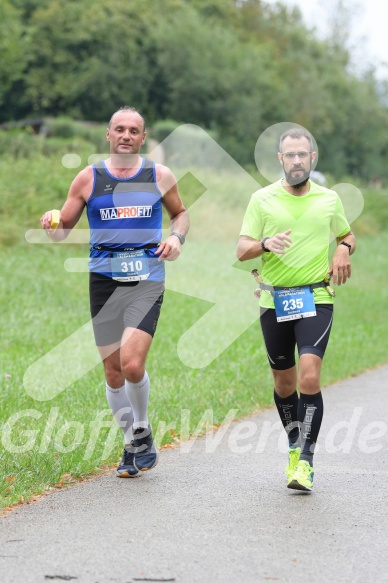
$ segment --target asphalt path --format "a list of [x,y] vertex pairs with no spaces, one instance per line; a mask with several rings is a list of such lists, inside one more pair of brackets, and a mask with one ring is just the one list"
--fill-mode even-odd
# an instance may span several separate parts
[[284,471],[286,460],[285,439],[275,408],[225,427],[176,449],[162,450],[158,467],[136,479],[119,479],[112,473],[41,498],[37,503],[22,506],[0,519],[0,583],[41,583],[67,581],[78,583],[128,583],[138,581],[175,581],[179,583],[263,583],[272,581],[318,583],[388,583],[388,433],[387,429],[388,393],[388,366],[383,366],[323,389],[325,413],[315,457],[315,483],[313,493],[307,494],[287,489]]

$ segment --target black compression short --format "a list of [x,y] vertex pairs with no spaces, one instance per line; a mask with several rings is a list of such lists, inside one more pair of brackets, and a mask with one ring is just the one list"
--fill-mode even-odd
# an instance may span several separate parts
[[126,327],[136,328],[144,331],[153,336],[155,332],[164,296],[164,282],[157,282],[145,280],[137,282],[119,282],[98,273],[91,272],[89,282],[90,308],[96,344],[100,346],[110,345],[120,340]]
[[295,348],[297,345],[299,356],[306,353],[318,355],[322,360],[328,343],[333,319],[333,304],[316,304],[316,316],[280,322],[277,322],[274,309],[261,308],[260,313],[260,320],[266,349],[269,362],[272,369],[281,370],[285,370],[295,365]]

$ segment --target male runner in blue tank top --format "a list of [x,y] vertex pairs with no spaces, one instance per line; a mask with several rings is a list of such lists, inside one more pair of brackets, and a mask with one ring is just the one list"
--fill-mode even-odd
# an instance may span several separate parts
[[[150,383],[145,364],[159,317],[164,291],[164,260],[173,261],[179,257],[189,226],[188,216],[179,194],[176,180],[170,169],[140,156],[140,150],[145,141],[146,135],[144,118],[133,108],[124,106],[112,115],[106,134],[110,147],[110,157],[98,164],[84,168],[73,181],[60,214],[60,222],[55,230],[51,225],[53,211],[47,211],[41,218],[41,225],[53,241],[63,241],[77,223],[86,206],[90,229],[90,304],[95,340],[104,364],[107,399],[115,419],[123,430],[125,442],[123,456],[117,471],[118,477],[136,477],[143,471],[152,469],[158,461],[158,454],[152,440],[152,433],[147,414]],[[170,216],[171,234],[162,243],[162,204]]]
[[[260,320],[268,359],[274,378],[274,400],[289,441],[289,461],[286,471],[289,488],[310,492],[313,487],[313,457],[323,415],[323,404],[320,383],[322,361],[329,338],[333,317],[333,291],[325,280],[328,274],[332,275],[334,284],[343,285],[351,275],[350,255],[355,251],[355,239],[346,218],[341,200],[337,193],[312,182],[309,177],[316,156],[311,135],[303,128],[294,128],[284,132],[280,138],[278,158],[284,170],[284,178],[254,193],[245,213],[237,250],[237,257],[242,261],[258,257],[262,258],[262,276],[260,302]],[[336,238],[338,244],[329,267],[328,257],[331,232]],[[299,366],[297,371],[295,359],[295,346],[299,352]]]

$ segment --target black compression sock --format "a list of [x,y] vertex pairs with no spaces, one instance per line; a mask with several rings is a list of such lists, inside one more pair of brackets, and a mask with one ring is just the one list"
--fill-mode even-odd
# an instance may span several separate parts
[[309,395],[300,393],[298,411],[298,416],[301,429],[301,451],[300,460],[305,460],[309,462],[312,467],[313,463],[313,457],[316,443],[321,425],[324,410],[322,396],[321,392],[311,395]]
[[298,447],[299,434],[298,411],[298,395],[296,390],[289,397],[281,398],[274,389],[274,399],[280,418],[288,436],[289,443],[289,447],[293,448]]

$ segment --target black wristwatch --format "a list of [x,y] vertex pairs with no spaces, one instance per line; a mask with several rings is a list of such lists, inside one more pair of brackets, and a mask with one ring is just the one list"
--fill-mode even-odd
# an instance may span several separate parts
[[265,252],[270,252],[270,251],[265,245],[266,240],[270,238],[270,237],[266,236],[268,237],[264,237],[261,241],[261,249]]
[[344,245],[344,246],[348,247],[349,251],[349,255],[350,253],[352,248],[350,244],[344,241],[341,241],[340,245]]
[[183,245],[185,241],[185,236],[177,232],[172,232],[170,236],[174,235],[174,236],[178,237],[178,238],[180,241],[181,245]]

